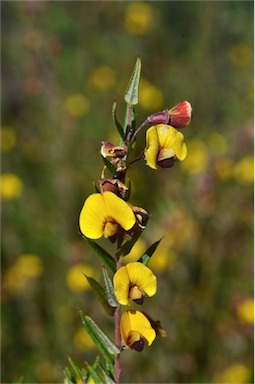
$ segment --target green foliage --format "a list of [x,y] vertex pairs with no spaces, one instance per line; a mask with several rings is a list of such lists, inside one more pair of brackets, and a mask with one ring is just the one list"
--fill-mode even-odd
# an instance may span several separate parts
[[106,291],[94,278],[87,276],[84,273],[84,275],[92,288],[96,294],[105,311],[109,316],[113,316],[114,314],[114,307],[110,305],[109,300],[109,291]]
[[143,263],[145,265],[147,264],[151,257],[153,255],[162,239],[161,239],[157,241],[150,246],[144,254],[138,261]]
[[87,331],[102,354],[106,361],[110,362],[114,362],[114,357],[120,353],[119,349],[115,346],[115,345],[108,337],[96,324],[89,316],[85,315],[83,315],[82,311],[79,311],[82,322],[82,323]]
[[138,91],[140,78],[141,70],[141,61],[139,57],[138,56],[136,63],[131,77],[126,91],[125,94],[124,98],[127,103],[134,106],[135,105],[138,103]]
[[113,272],[115,272],[116,268],[116,263],[112,256],[103,248],[98,244],[92,240],[83,236],[89,245],[103,261],[108,268]]

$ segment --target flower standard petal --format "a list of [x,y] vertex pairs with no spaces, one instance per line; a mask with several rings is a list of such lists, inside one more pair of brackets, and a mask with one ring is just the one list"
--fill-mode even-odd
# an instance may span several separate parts
[[115,274],[113,278],[114,290],[116,296],[120,304],[124,305],[128,305],[129,303],[129,292],[130,282],[128,274],[125,266],[122,266]]
[[86,200],[81,211],[79,219],[79,224],[81,232],[87,237],[92,239],[96,239],[100,238],[103,234],[106,217],[106,210],[103,195],[99,193],[96,193],[89,196]]
[[157,169],[156,163],[159,150],[159,140],[157,131],[156,126],[153,126],[147,130],[146,135],[146,143],[147,143],[146,147],[144,151],[145,156],[147,165],[154,169]]
[[125,230],[131,229],[134,225],[136,221],[135,216],[132,210],[126,202],[111,192],[107,191],[102,194],[96,193],[89,196],[85,202],[80,214],[79,223],[81,231],[86,237],[93,239],[98,239],[103,235],[108,238],[118,232],[119,227],[121,227]]
[[151,270],[140,262],[133,262],[121,267],[115,274],[113,280],[114,286],[114,290],[120,304],[125,305],[129,305],[129,299],[135,300],[138,304],[142,304],[144,296],[151,296],[155,294],[157,287],[157,281],[156,277]]
[[168,125],[164,125],[162,124],[157,126],[158,133],[160,145],[161,148],[170,149],[174,152],[176,157],[181,161],[184,160],[187,154],[187,150],[186,145],[184,142],[184,137],[182,133],[178,131],[173,127]]
[[[127,348],[135,349],[134,344],[140,341],[144,344],[150,346],[154,340],[156,336],[156,332],[155,332],[146,316],[142,313],[138,311],[127,311],[123,313],[120,326],[121,336],[124,343]],[[137,350],[141,351],[143,349],[139,347]]]
[[114,193],[108,191],[103,193],[103,196],[105,204],[107,215],[107,217],[109,217],[113,219],[113,221],[117,223],[126,231],[130,230],[135,224],[136,221],[135,216],[132,210],[126,202],[114,194]]
[[126,265],[126,267],[130,282],[131,282],[131,286],[136,286],[148,296],[152,296],[156,293],[157,287],[157,279],[156,277],[150,269],[143,264],[139,262],[134,262]]

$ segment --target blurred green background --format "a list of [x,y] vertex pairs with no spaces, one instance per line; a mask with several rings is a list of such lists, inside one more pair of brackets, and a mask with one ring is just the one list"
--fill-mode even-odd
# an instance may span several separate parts
[[[117,98],[117,112],[119,120],[124,120],[124,93],[137,56],[142,59],[142,78],[137,109],[137,124],[141,124],[148,115],[158,110],[171,107],[185,99],[193,105],[194,115],[191,125],[183,130],[188,150],[187,160],[167,170],[154,171],[141,162],[134,164],[129,174],[133,183],[131,202],[144,208],[153,215],[142,237],[133,252],[135,258],[153,242],[165,236],[150,263],[158,278],[158,293],[145,303],[145,309],[152,317],[160,320],[169,336],[158,340],[140,354],[130,350],[122,354],[122,382],[137,383],[253,383],[253,322],[254,318],[253,277],[253,1],[168,1],[164,2],[94,1],[2,1],[2,118],[1,141],[2,167],[1,179],[2,225],[2,382],[13,382],[22,376],[25,383],[61,383],[68,354],[80,365],[86,360],[92,362],[97,352],[82,327],[78,314],[78,307],[95,320],[113,339],[113,320],[105,315],[94,294],[88,287],[81,271],[101,279],[100,262],[79,235],[78,217],[85,198],[94,191],[92,181],[100,179],[102,165],[98,151],[103,140],[119,143],[111,115],[112,102]],[[144,131],[138,138],[137,155],[144,146],[145,137]]]

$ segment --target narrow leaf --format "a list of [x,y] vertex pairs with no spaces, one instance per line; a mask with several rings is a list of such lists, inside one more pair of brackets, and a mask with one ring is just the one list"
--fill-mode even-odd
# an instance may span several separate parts
[[108,268],[113,272],[117,271],[116,270],[116,263],[113,257],[99,245],[92,240],[84,236],[83,236],[87,242],[90,246],[103,261]]
[[145,253],[138,261],[139,262],[143,263],[145,265],[147,264],[151,256],[152,256],[156,249],[162,239],[161,237],[161,239],[154,243],[149,247]]
[[95,279],[84,274],[88,282],[96,294],[99,300],[106,312],[109,316],[113,316],[115,309],[110,304],[108,301],[108,299],[106,293],[104,289]]
[[83,377],[81,369],[75,364],[71,358],[72,357],[68,357],[68,359],[69,363],[73,370],[76,376],[80,379],[82,379],[82,375]]
[[68,367],[65,367],[64,372],[64,374],[67,380],[68,380],[68,384],[76,384],[76,382],[75,378]]
[[118,301],[115,295],[114,289],[113,286],[112,281],[109,276],[107,271],[103,266],[103,274],[104,278],[105,292],[108,302],[111,307],[117,307],[118,305]]
[[115,102],[113,104],[112,110],[112,114],[113,120],[118,131],[122,139],[124,140],[124,134],[122,125],[120,123],[117,118],[116,114],[116,110],[117,104],[116,99]]
[[115,167],[108,159],[101,155],[101,157],[105,165],[112,175],[114,175],[115,171]]
[[103,382],[101,377],[92,366],[88,365],[87,368],[91,378],[92,378],[95,384],[102,384],[105,382]]
[[100,368],[104,377],[105,381],[106,384],[115,384],[115,382],[112,377],[110,377],[108,372],[100,365],[99,366]]
[[83,315],[82,311],[79,311],[80,316],[83,324],[85,328],[104,357],[106,361],[112,362],[114,361],[114,357],[115,355],[120,353],[120,351],[116,346],[108,337],[96,324],[92,319],[88,316]]
[[125,100],[128,104],[135,105],[138,103],[138,90],[140,77],[141,69],[141,61],[139,57],[138,57],[132,74],[126,91],[124,97]]

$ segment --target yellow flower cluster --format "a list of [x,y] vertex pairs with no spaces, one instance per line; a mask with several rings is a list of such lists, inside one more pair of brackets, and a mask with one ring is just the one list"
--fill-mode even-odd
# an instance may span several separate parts
[[3,281],[3,287],[9,294],[14,295],[18,295],[25,292],[29,288],[31,283],[37,278],[41,276],[43,272],[43,265],[40,257],[36,255],[30,254],[23,254],[17,259],[13,266],[6,270]]

